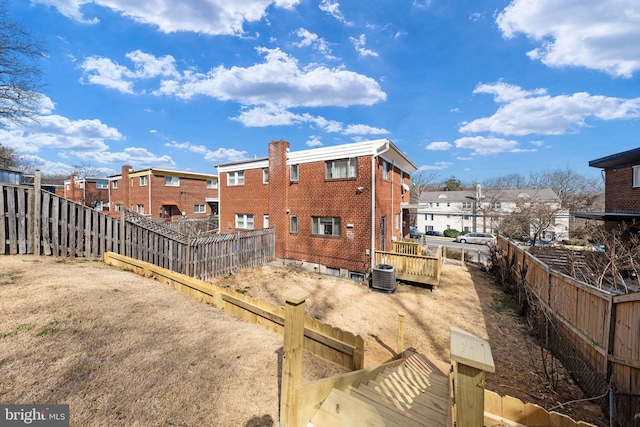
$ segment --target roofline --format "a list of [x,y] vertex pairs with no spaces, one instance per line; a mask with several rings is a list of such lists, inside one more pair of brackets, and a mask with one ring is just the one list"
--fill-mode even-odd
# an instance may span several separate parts
[[[219,175],[213,174],[207,174],[195,172],[180,171],[174,170],[163,169],[153,168],[145,169],[134,171],[129,172],[129,177],[135,177],[147,175],[150,173],[156,176],[165,176],[165,175],[196,179],[217,179]],[[122,173],[119,174],[108,176],[108,179],[116,179],[122,177]]]
[[627,166],[638,164],[640,164],[640,148],[630,150],[614,154],[590,161],[589,164],[590,167],[596,167],[600,168],[607,169],[614,167]]

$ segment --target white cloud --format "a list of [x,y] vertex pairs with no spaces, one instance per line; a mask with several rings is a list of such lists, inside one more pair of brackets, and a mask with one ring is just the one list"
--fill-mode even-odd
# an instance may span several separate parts
[[80,66],[85,72],[85,80],[89,83],[102,85],[131,94],[136,81],[153,77],[159,77],[158,89],[152,92],[155,95],[176,96],[183,99],[190,99],[197,96],[208,96],[224,101],[232,101],[247,105],[275,105],[287,107],[303,106],[310,107],[363,105],[372,105],[386,99],[386,93],[382,91],[378,83],[372,78],[340,68],[330,68],[320,65],[310,65],[301,69],[296,59],[278,49],[256,48],[259,53],[265,55],[265,62],[247,67],[217,67],[205,73],[200,73],[190,69],[178,74],[172,66],[174,59],[169,56],[159,59],[138,51],[128,57],[134,61],[134,71],[113,62],[107,58],[90,57]]
[[356,125],[348,125],[346,129],[344,130],[343,134],[348,135],[383,135],[391,133],[387,129],[373,127],[366,125],[358,124]]
[[323,145],[322,140],[321,142],[321,137],[314,135],[313,134],[305,143],[306,145],[310,147],[318,147]]
[[297,43],[294,43],[294,46],[299,47],[311,47],[323,54],[326,58],[331,59],[336,59],[332,54],[331,55],[332,51],[328,43],[325,39],[320,37],[316,34],[309,31],[303,28],[299,28],[295,33],[301,40]]
[[418,168],[418,172],[421,171],[438,170],[442,170],[446,169],[454,163],[443,161],[440,162],[436,162],[435,164],[431,165],[427,165],[421,166]]
[[319,7],[320,9],[336,19],[341,22],[347,25],[352,25],[352,23],[347,21],[345,17],[339,9],[340,7],[339,3],[335,0],[321,0]]
[[72,19],[87,23],[97,23],[97,18],[85,18],[83,12],[84,5],[98,5],[112,10],[137,22],[157,27],[161,32],[168,33],[183,31],[188,31],[216,35],[243,35],[243,23],[248,22],[257,22],[266,16],[268,8],[273,7],[288,9],[292,9],[299,4],[301,0],[203,0],[194,2],[181,0],[146,0],[142,1],[120,0],[32,0],[32,3],[38,3],[54,7],[62,14]]
[[163,144],[167,147],[191,152],[202,156],[205,160],[218,163],[223,162],[237,161],[246,159],[247,152],[230,148],[219,148],[215,150],[211,150],[203,145],[195,145],[188,142],[179,143],[174,141]]
[[448,142],[444,141],[445,142],[433,142],[429,143],[426,147],[427,150],[438,150],[443,151],[448,150],[453,147],[451,146],[453,145]]
[[464,137],[456,140],[454,145],[458,148],[472,149],[474,155],[485,155],[496,154],[507,151],[512,152],[519,144],[513,140],[508,140],[500,138],[477,136],[473,137]]
[[486,132],[508,135],[527,135],[531,134],[556,135],[574,132],[587,125],[586,119],[591,118],[602,120],[626,120],[640,117],[640,98],[626,99],[595,95],[581,92],[570,95],[549,96],[544,88],[533,91],[526,91],[519,87],[499,82],[494,84],[481,84],[473,92],[493,94],[495,102],[502,104],[493,116],[462,123],[459,131],[463,133],[471,133]]
[[108,151],[81,153],[75,153],[78,157],[86,161],[107,164],[113,163],[118,164],[127,164],[136,169],[153,167],[158,168],[173,168],[176,164],[170,156],[166,155],[158,156],[150,152],[146,148],[140,147],[128,147],[120,152],[112,152]]
[[497,23],[505,38],[512,38],[519,32],[540,43],[539,47],[527,53],[530,58],[538,60],[551,67],[574,66],[602,71],[614,76],[629,77],[640,68],[640,3],[636,0],[592,0],[559,2],[555,0],[513,0],[497,17]]
[[364,34],[361,34],[358,38],[348,37],[353,44],[355,49],[360,56],[371,56],[378,57],[378,53],[372,50],[365,48],[366,42],[366,38]]

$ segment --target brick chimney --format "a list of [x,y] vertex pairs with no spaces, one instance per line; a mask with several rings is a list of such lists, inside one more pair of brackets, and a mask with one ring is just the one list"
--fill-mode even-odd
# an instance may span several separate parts
[[276,230],[276,257],[283,258],[286,247],[287,235],[289,227],[288,204],[289,174],[289,169],[287,166],[287,155],[290,145],[288,142],[281,140],[280,141],[272,140],[269,146],[269,218],[270,226],[275,226]]

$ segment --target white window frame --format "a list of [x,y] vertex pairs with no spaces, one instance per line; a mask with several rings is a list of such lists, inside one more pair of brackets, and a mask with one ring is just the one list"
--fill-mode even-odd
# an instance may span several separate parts
[[194,204],[194,213],[206,213],[206,205],[204,204]]
[[352,157],[350,158],[339,159],[333,160],[329,160],[325,162],[325,179],[327,180],[348,179],[357,178],[357,157]]
[[117,189],[118,187],[118,180],[114,180],[113,182],[112,180],[112,188]]
[[254,229],[254,215],[252,214],[240,214],[236,213],[235,216],[235,224],[236,224],[235,228],[240,229]]
[[218,187],[218,183],[217,179],[207,179],[206,182],[206,188],[217,189]]
[[314,216],[312,219],[312,236],[324,236],[341,237],[341,217],[318,217]]
[[179,187],[180,185],[180,177],[176,176],[165,175],[165,186]]
[[106,181],[97,181],[96,184],[96,188],[99,189],[108,189],[108,182]]
[[146,176],[140,176],[139,179],[139,185],[142,186],[147,186],[148,184],[148,177]]
[[227,185],[230,186],[239,186],[244,185],[245,179],[244,174],[244,170],[239,171],[227,172]]
[[290,181],[293,182],[298,182],[299,180],[299,165],[297,164],[294,164],[290,165]]
[[267,168],[263,168],[262,173],[263,171],[263,184],[268,184],[269,182],[269,169]]
[[136,207],[136,213],[140,214],[144,214],[144,205],[142,204],[137,204]]
[[640,165],[635,165],[637,166],[633,166],[633,187],[640,187]]
[[383,170],[383,178],[384,180],[388,180],[389,178],[389,163],[383,160],[382,162]]

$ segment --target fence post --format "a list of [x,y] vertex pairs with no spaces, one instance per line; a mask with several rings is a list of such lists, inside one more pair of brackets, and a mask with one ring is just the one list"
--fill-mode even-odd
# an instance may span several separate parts
[[190,249],[190,233],[187,233],[186,237],[185,258],[185,270],[184,274],[190,277],[191,277],[191,273],[192,269],[191,270]]
[[398,313],[399,328],[398,337],[397,348],[397,352],[398,356],[402,356],[404,351],[404,319],[405,315],[402,313]]
[[495,367],[489,343],[473,335],[454,327],[450,327],[451,334],[450,341],[450,350],[451,360],[454,367],[454,381],[455,411],[456,425],[468,427],[482,427],[484,423],[484,408],[485,372],[495,372]]
[[34,234],[33,232],[34,255],[40,255],[40,251],[41,227],[42,218],[41,211],[42,206],[41,201],[41,173],[39,169],[36,169],[34,176],[34,210],[32,213],[32,221],[33,227]]
[[125,250],[126,248],[125,239],[125,209],[123,204],[119,204],[120,216],[120,230],[119,234],[120,244],[120,255],[126,256]]
[[297,411],[295,397],[295,387],[301,383],[302,377],[303,347],[305,311],[305,302],[309,295],[306,291],[298,289],[290,289],[283,295],[286,303],[285,308],[284,342],[283,349],[282,373],[280,407],[280,426],[285,427],[295,427],[297,420]]

